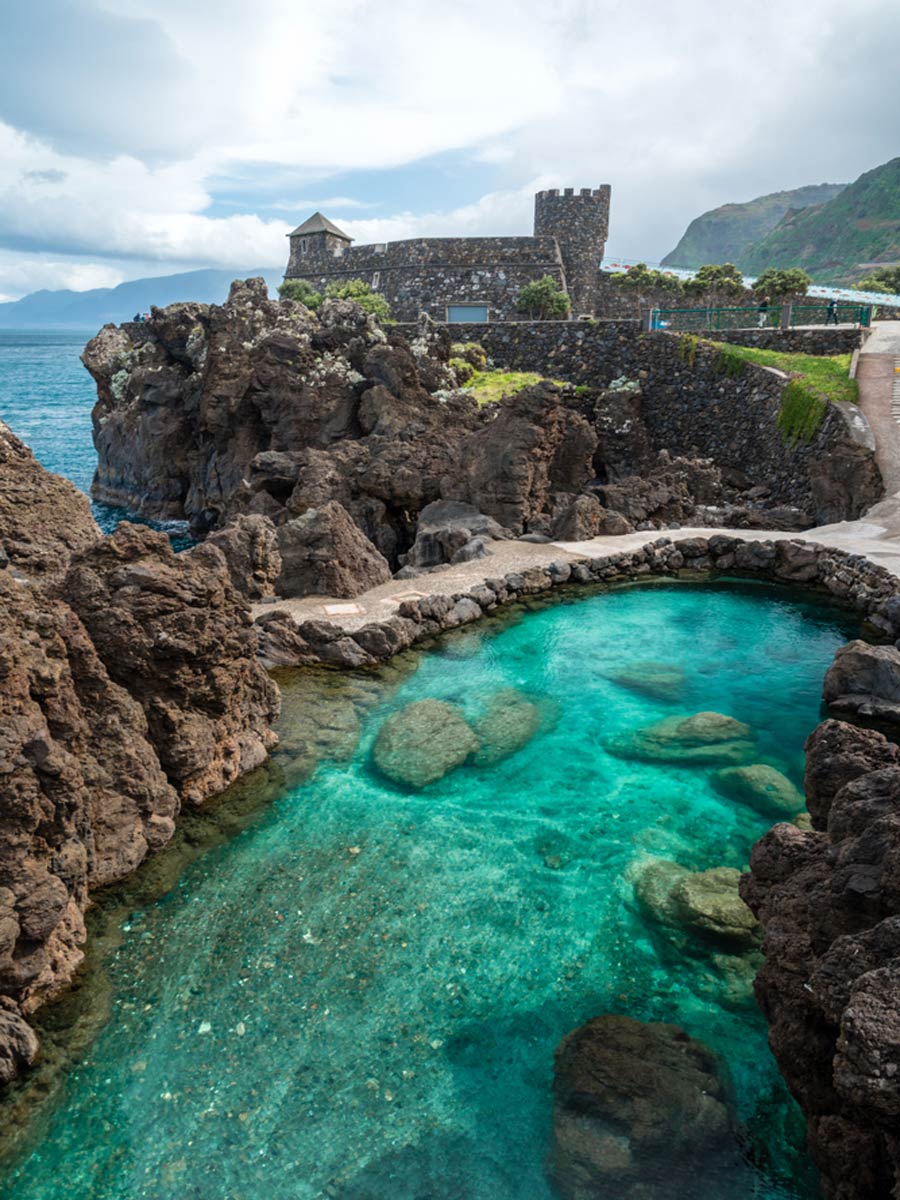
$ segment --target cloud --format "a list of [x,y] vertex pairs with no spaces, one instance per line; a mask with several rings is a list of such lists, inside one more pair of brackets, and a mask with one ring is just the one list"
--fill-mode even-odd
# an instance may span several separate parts
[[[331,0],[327,6],[308,0],[46,0],[6,16],[0,59],[0,245],[21,255],[91,260],[112,270],[140,261],[160,270],[206,265],[277,266],[285,259],[284,234],[313,209],[332,210],[358,241],[456,233],[524,233],[530,231],[534,187],[613,184],[610,250],[654,260],[671,248],[691,218],[712,206],[810,182],[847,180],[896,153],[893,50],[900,38],[900,11],[887,0],[818,0],[815,6],[767,0],[723,10],[719,0],[648,1],[640,6],[616,0],[492,0],[454,0],[440,7],[413,0]],[[478,164],[482,195],[449,201],[436,171],[413,203],[401,194],[385,216],[367,215],[367,173],[396,172],[399,180],[438,155]],[[860,110],[872,78],[884,82],[882,99]],[[0,261],[0,291],[14,287],[5,268]]]

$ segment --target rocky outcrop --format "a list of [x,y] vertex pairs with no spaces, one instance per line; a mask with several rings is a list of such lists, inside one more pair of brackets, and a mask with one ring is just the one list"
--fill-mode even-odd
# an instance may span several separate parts
[[8,1081],[35,1057],[38,1042],[26,1022],[29,1014],[67,985],[83,958],[84,916],[91,890],[123,878],[171,838],[181,803],[201,801],[261,762],[275,739],[269,727],[277,708],[277,692],[256,660],[257,639],[245,602],[232,587],[223,553],[207,545],[177,557],[165,535],[123,523],[113,536],[101,539],[83,499],[41,468],[21,444],[9,443],[16,452],[3,463],[15,513],[0,507],[0,541],[28,547],[15,555],[19,566],[0,567],[0,1083]]
[[254,513],[254,515],[240,515],[232,520],[225,529],[212,532],[207,539],[207,543],[216,547],[223,554],[232,584],[238,592],[251,601],[274,596],[276,582],[280,574],[282,563],[274,523],[268,518]]
[[896,1132],[900,1106],[900,1014],[896,1005],[900,956],[900,769],[897,749],[880,734],[828,720],[807,741],[807,798],[814,828],[806,833],[789,824],[777,824],[753,849],[750,874],[742,880],[742,895],[763,924],[765,962],[756,979],[756,995],[769,1023],[769,1040],[783,1075],[807,1116],[810,1150],[821,1171],[827,1200],[879,1200],[900,1191],[900,1141]]
[[669,1200],[696,1200],[699,1180],[704,1195],[743,1195],[751,1177],[740,1153],[729,1090],[713,1052],[675,1025],[645,1023],[620,1015],[597,1016],[564,1038],[555,1053],[553,1131],[549,1173],[563,1200],[589,1200],[608,1196],[623,1200],[644,1200],[664,1196]]
[[245,605],[231,586],[224,557],[215,547],[203,545],[176,556],[167,537],[144,527],[122,524],[117,531],[74,559],[66,580],[66,597],[88,631],[113,680],[124,685],[145,711],[150,735],[167,776],[182,798],[196,803],[221,790],[241,774],[261,764],[275,739],[269,727],[277,711],[277,689],[255,661],[256,643]]
[[336,597],[352,597],[389,580],[391,576],[389,564],[351,518],[341,504],[333,500],[277,527],[277,543],[281,566],[274,586],[279,595],[289,597],[318,594]]
[[424,569],[445,563],[464,561],[481,555],[470,551],[473,541],[485,542],[510,537],[509,532],[492,519],[470,505],[457,501],[440,500],[427,505],[420,513],[416,528],[416,540],[402,561],[407,568]]
[[84,548],[100,536],[86,497],[69,481],[45,470],[37,461],[29,448],[0,420],[0,569],[8,565],[23,578],[42,581],[56,577],[63,571],[72,553]]
[[839,649],[831,666],[826,674],[823,687],[823,697],[835,715],[853,714],[874,719],[895,726],[900,724],[900,650],[893,646],[874,646],[859,640],[854,640]]
[[[328,301],[314,314],[293,301],[270,302],[263,280],[236,281],[224,306],[182,304],[155,311],[150,322],[105,328],[86,348],[83,359],[99,387],[94,422],[99,461],[93,489],[96,497],[157,518],[185,517],[198,535],[224,527],[239,515],[264,517],[280,528],[332,503],[339,504],[394,571],[405,564],[408,572],[484,555],[492,537],[527,533],[571,540],[689,521],[702,510],[706,524],[720,523],[734,512],[739,489],[724,483],[716,463],[693,457],[673,458],[648,437],[638,384],[599,390],[542,383],[482,409],[454,383],[448,334],[427,322],[407,338],[395,327],[385,330],[353,303]],[[248,594],[266,596],[267,570],[245,528],[219,543],[228,554],[233,581]],[[314,592],[334,591],[308,572],[304,579]],[[455,513],[433,505],[466,505]],[[250,572],[246,585],[237,573],[242,566]]]

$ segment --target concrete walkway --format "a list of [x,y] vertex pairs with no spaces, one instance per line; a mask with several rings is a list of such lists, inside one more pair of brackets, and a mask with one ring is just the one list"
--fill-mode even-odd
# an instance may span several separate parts
[[900,415],[893,405],[895,380],[900,379],[900,321],[880,321],[873,324],[872,332],[860,351],[856,374],[859,390],[859,406],[868,421],[876,440],[875,457],[885,483],[886,493],[891,496],[900,491]]
[[[867,557],[896,575],[900,591],[900,497],[884,501],[861,520],[810,529],[801,533],[696,527],[673,530],[661,529],[616,536],[598,537],[587,541],[535,544],[515,540],[493,542],[488,557],[422,575],[410,581],[392,580],[351,600],[314,596],[254,605],[253,616],[276,610],[289,612],[297,622],[325,619],[349,632],[396,615],[401,601],[434,594],[452,594],[466,591],[492,578],[561,560],[568,561],[586,557],[600,557],[637,549],[663,536],[676,540],[690,537],[733,536],[748,540],[779,540],[800,538]],[[876,520],[876,510],[885,509]]]

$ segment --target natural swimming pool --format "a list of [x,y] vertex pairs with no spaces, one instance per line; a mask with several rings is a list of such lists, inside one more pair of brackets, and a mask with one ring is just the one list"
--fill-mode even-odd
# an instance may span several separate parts
[[[329,676],[320,684],[298,674],[286,693],[281,762],[288,772],[321,756],[316,773],[282,792],[249,829],[198,859],[164,898],[132,914],[107,965],[112,990],[109,1021],[71,1074],[37,1145],[0,1180],[20,1200],[51,1200],[64,1178],[66,1200],[145,1198],[478,1198],[550,1200],[545,1167],[551,1136],[553,1052],[561,1037],[593,1015],[610,1012],[678,1024],[722,1055],[732,1079],[752,1184],[727,1200],[812,1197],[817,1191],[802,1150],[802,1128],[766,1047],[765,1026],[748,992],[753,956],[659,921],[635,897],[635,884],[658,859],[692,871],[746,867],[750,847],[775,818],[722,791],[715,774],[739,761],[649,759],[627,745],[635,733],[673,716],[713,710],[749,725],[749,762],[769,765],[801,785],[803,741],[818,719],[823,670],[850,629],[839,612],[769,588],[666,586],[621,590],[554,604],[450,637],[386,676]],[[424,699],[449,703],[482,740],[472,760],[419,790],[392,783],[373,763],[373,746],[390,715]],[[484,730],[498,692],[502,710],[533,704],[518,728],[532,735],[517,750],[515,729]]]

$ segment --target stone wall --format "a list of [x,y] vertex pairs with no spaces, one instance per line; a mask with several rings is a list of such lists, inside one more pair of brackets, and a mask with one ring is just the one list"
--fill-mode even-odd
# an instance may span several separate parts
[[595,314],[599,265],[602,260],[608,233],[611,188],[607,185],[596,189],[583,188],[577,194],[573,188],[544,190],[535,195],[534,231],[536,236],[547,235],[555,237],[560,249],[565,271],[567,289],[571,298],[573,314]]
[[452,330],[458,339],[479,341],[496,367],[537,372],[551,379],[603,388],[622,375],[641,384],[641,414],[655,450],[666,449],[673,455],[711,458],[722,468],[768,481],[778,501],[808,512],[815,525],[859,515],[879,499],[884,489],[874,459],[874,439],[860,411],[851,405],[830,405],[825,421],[811,442],[789,445],[776,425],[786,375],[748,362],[738,376],[723,373],[721,352],[712,344],[662,332],[642,333],[636,322],[522,322],[492,325],[458,325]]
[[415,321],[423,311],[437,321],[446,321],[448,304],[482,304],[488,307],[488,321],[515,320],[517,295],[526,284],[549,274],[562,289],[566,281],[558,245],[552,236],[537,237],[416,239],[402,242],[346,248],[340,255],[306,253],[301,258],[294,248],[286,277],[307,279],[320,292],[331,283],[342,283],[360,278],[387,299],[393,316],[400,321]]
[[868,331],[855,327],[818,326],[810,328],[795,327],[784,330],[777,328],[727,330],[711,332],[708,336],[710,340],[781,352],[825,356],[850,353],[859,348],[868,335]]

